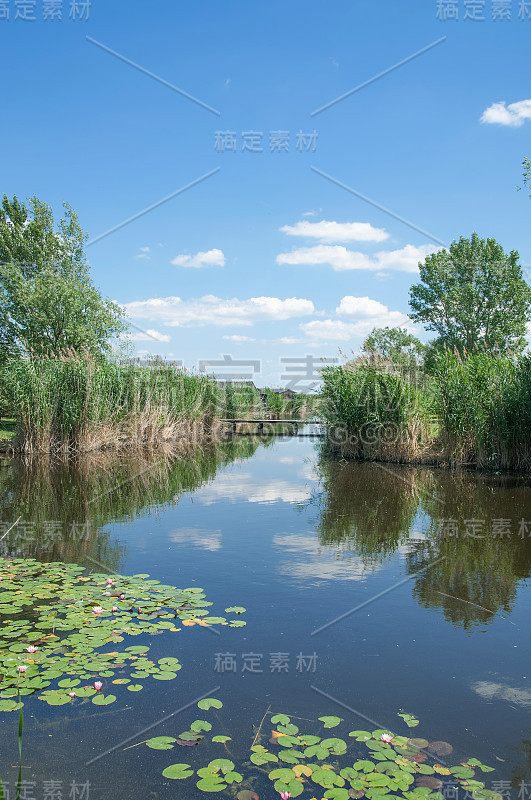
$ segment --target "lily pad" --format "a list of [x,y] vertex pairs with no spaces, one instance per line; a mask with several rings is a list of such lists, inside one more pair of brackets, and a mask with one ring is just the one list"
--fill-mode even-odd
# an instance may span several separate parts
[[224,705],[219,699],[215,698],[205,698],[197,702],[197,706],[202,710],[208,710],[213,707],[214,708],[219,709]]
[[323,716],[318,719],[323,722],[325,728],[333,728],[338,726],[341,722],[341,718],[334,716]]
[[176,738],[167,736],[158,736],[150,739],[146,741],[146,744],[149,748],[157,750],[166,750],[173,749]]
[[192,776],[194,772],[190,765],[181,763],[168,766],[163,772],[163,776],[170,779],[185,779]]

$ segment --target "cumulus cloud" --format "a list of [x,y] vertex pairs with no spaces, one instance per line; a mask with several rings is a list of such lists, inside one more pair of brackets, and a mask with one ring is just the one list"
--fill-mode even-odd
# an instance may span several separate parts
[[330,265],[336,271],[360,270],[383,271],[402,271],[410,273],[418,273],[418,262],[424,260],[426,256],[440,249],[432,245],[413,246],[409,244],[400,249],[389,251],[381,251],[371,255],[347,249],[343,246],[333,245],[319,245],[299,248],[287,253],[279,254],[276,260],[279,265]]
[[201,268],[215,266],[225,266],[226,260],[223,251],[219,249],[213,249],[204,252],[200,251],[194,255],[188,255],[182,254],[173,259],[171,263],[176,266],[188,268]]
[[519,127],[523,125],[525,121],[531,119],[531,98],[506,105],[505,101],[501,102],[495,102],[484,111],[481,118],[481,123],[494,124],[499,124],[505,126]]
[[129,334],[129,338],[133,341],[138,342],[150,341],[154,340],[160,342],[170,342],[171,338],[169,335],[163,334],[156,330],[152,329],[148,329],[147,331],[143,332],[138,332],[133,334]]
[[365,337],[375,327],[401,327],[410,325],[409,317],[398,311],[390,311],[388,307],[378,301],[365,297],[344,296],[336,310],[336,314],[350,317],[349,321],[337,319],[316,320],[300,325],[301,330],[313,341],[348,341],[354,338]]
[[389,314],[388,307],[378,301],[372,299],[367,296],[364,297],[344,296],[336,310],[337,315],[348,315],[362,318],[369,317],[376,317]]
[[280,321],[313,314],[315,309],[312,301],[294,297],[283,300],[275,297],[258,297],[242,300],[236,298],[223,299],[210,294],[201,298],[184,301],[178,297],[154,298],[143,301],[134,301],[123,305],[125,313],[132,319],[148,319],[172,327],[211,325],[227,326],[252,326],[255,322],[268,321]]
[[301,236],[316,239],[324,243],[357,241],[380,242],[389,238],[389,234],[383,229],[373,227],[370,223],[340,223],[333,221],[312,222],[305,220],[297,223],[293,226],[285,225],[280,230],[291,236]]
[[234,342],[252,342],[256,341],[254,338],[243,335],[233,334],[235,335],[226,335],[222,336],[222,339]]

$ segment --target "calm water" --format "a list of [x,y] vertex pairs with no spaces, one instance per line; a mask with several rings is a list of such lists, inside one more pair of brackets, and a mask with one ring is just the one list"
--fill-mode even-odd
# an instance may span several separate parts
[[[160,456],[144,461],[102,459],[70,470],[59,464],[4,463],[0,471],[1,519],[12,522],[20,515],[25,523],[0,543],[4,553],[74,561],[101,572],[98,562],[124,574],[147,573],[167,584],[204,587],[215,614],[234,604],[246,606],[247,628],[220,628],[220,636],[198,626],[153,638],[153,656],[177,655],[184,666],[174,682],[147,681],[138,696],[113,686],[119,701],[107,710],[89,704],[50,708],[35,698],[25,698],[24,779],[35,782],[34,798],[43,798],[43,781],[61,781],[65,800],[73,780],[90,783],[90,799],[201,797],[193,782],[167,782],[160,774],[166,765],[182,761],[200,766],[208,759],[197,747],[158,752],[144,746],[123,749],[154,735],[177,735],[202,713],[189,707],[142,736],[141,730],[216,689],[224,704],[214,732],[232,735],[231,751],[241,757],[248,749],[266,709],[312,720],[326,713],[345,718],[349,730],[382,727],[407,732],[396,712],[404,709],[422,720],[414,734],[451,742],[456,750],[449,763],[474,755],[497,769],[485,778],[490,789],[493,780],[531,781],[531,674],[529,624],[531,613],[531,480],[526,478],[320,461],[316,444],[311,438],[279,439],[265,446],[257,440],[242,437],[220,449],[207,449],[189,460]],[[3,714],[0,775],[15,783],[16,716]],[[90,765],[85,763],[137,733],[137,737]]]

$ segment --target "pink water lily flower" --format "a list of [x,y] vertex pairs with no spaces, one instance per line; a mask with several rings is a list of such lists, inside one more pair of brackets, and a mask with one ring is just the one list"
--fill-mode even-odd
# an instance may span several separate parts
[[125,594],[121,594],[120,597],[121,600],[124,600],[125,598]]
[[390,734],[389,734],[383,733],[380,738],[381,740],[382,741],[386,743],[391,743],[393,740],[393,736]]
[[72,699],[76,697],[76,693],[75,692],[72,692],[68,693],[70,698],[72,698]]
[[108,584],[106,585],[111,585],[113,582],[111,578],[107,578],[106,582]]
[[98,692],[102,689],[102,685],[103,685],[101,681],[97,681],[94,683],[94,687],[97,692]]
[[112,607],[112,611],[113,613],[117,612],[118,608],[115,606]]
[[99,606],[96,606],[92,608],[94,614],[98,615],[103,613],[103,608]]
[[280,792],[281,800],[289,800],[290,797],[291,799],[291,793],[289,792]]
[[31,645],[26,648],[26,651],[31,654],[32,654],[38,651],[38,647]]
[[25,665],[19,665],[17,668],[20,673],[24,673],[27,671],[28,667]]

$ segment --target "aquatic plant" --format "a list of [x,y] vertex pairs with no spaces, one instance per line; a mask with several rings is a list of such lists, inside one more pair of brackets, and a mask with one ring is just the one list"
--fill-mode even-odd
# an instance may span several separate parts
[[205,375],[193,375],[164,362],[155,362],[151,365],[123,364],[108,360],[96,362],[88,352],[67,351],[53,356],[10,361],[2,367],[0,379],[7,402],[17,422],[18,448],[24,452],[35,452],[87,450],[113,446],[154,444],[185,437],[191,439],[195,425],[200,430],[211,425],[219,406],[218,389],[213,379]]
[[409,462],[422,459],[430,445],[430,409],[426,397],[400,375],[383,365],[366,363],[361,365],[332,366],[324,369],[320,408],[321,416],[330,425],[326,444],[329,449],[351,458]]
[[[185,780],[197,775],[196,788],[208,793],[225,792],[242,800],[257,800],[266,776],[281,797],[296,798],[306,792],[309,797],[323,790],[325,800],[359,800],[364,797],[370,800],[401,797],[407,800],[444,800],[444,785],[463,789],[476,800],[502,800],[498,793],[486,789],[484,782],[478,780],[477,772],[486,773],[494,770],[473,757],[451,766],[441,759],[452,754],[453,748],[450,743],[400,735],[388,730],[353,730],[348,733],[349,742],[336,733],[332,736],[301,732],[290,716],[283,714],[270,714],[268,709],[247,755],[239,760],[229,751],[230,736],[213,736],[210,742],[222,744],[230,758],[214,758],[204,767],[196,768],[187,763],[176,763],[166,767],[162,774],[171,780]],[[212,723],[198,719],[190,725],[190,729],[175,737],[161,736],[149,739],[144,743],[153,750],[168,750],[180,746],[196,746],[201,744],[212,729]],[[263,722],[269,714],[272,726],[269,749],[259,743]],[[323,716],[318,718],[324,729],[337,729],[344,720],[335,716]],[[222,705],[220,700],[209,699],[198,702],[199,707],[206,710],[211,706],[219,709]],[[400,713],[408,725],[419,722],[413,715]],[[266,787],[266,796],[272,796]]]
[[436,409],[441,421],[441,445],[447,460],[455,464],[466,463],[480,467],[520,469],[531,467],[531,357],[527,355],[517,358],[509,354],[489,353],[476,351],[463,357],[456,353],[446,351],[439,356],[435,365]]
[[[128,577],[117,575],[111,577],[98,573],[87,575],[81,566],[58,562],[42,564],[32,559],[0,559],[0,616],[4,617],[0,632],[0,711],[8,712],[22,708],[21,697],[39,692],[39,698],[54,707],[90,697],[95,705],[108,705],[116,701],[116,695],[100,691],[111,684],[135,692],[143,689],[142,681],[147,678],[164,681],[176,678],[181,666],[176,657],[161,657],[156,663],[148,658],[149,646],[133,645],[122,650],[115,648],[125,637],[146,634],[151,636],[167,631],[177,632],[181,627],[223,625],[237,628],[246,624],[239,617],[246,609],[234,607],[235,617],[231,620],[218,616],[210,616],[207,608],[211,605],[201,588],[180,589],[152,580],[145,573]],[[112,650],[102,650],[112,644]],[[55,688],[47,688],[57,681]]]

